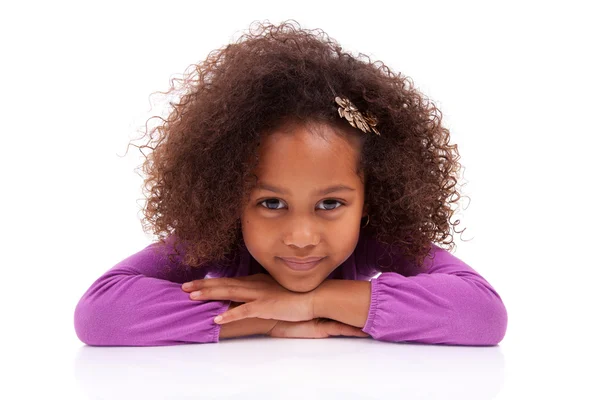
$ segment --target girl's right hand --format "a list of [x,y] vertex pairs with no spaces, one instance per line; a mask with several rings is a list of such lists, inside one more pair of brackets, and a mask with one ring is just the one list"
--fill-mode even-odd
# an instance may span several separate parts
[[339,321],[323,318],[316,318],[311,320],[294,322],[277,320],[275,324],[265,335],[278,338],[326,338],[330,336],[343,336],[370,337],[370,335],[364,332],[359,328],[339,322]]

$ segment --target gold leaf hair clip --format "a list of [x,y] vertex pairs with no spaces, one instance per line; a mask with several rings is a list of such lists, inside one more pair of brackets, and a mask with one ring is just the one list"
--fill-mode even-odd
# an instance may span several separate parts
[[379,121],[368,111],[364,117],[357,108],[348,98],[336,96],[334,101],[341,107],[338,107],[338,111],[341,118],[346,118],[352,127],[361,129],[365,133],[372,131],[373,132],[380,136],[379,131],[375,127]]

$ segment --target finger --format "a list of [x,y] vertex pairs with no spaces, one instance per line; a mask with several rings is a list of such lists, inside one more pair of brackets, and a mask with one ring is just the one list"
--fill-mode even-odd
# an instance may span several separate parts
[[370,335],[364,332],[359,328],[357,327],[346,325],[347,329],[342,330],[342,335],[346,336],[363,337],[369,337]]
[[195,291],[200,290],[205,287],[210,287],[222,285],[229,285],[233,286],[241,284],[234,279],[230,278],[211,278],[207,279],[203,279],[195,280],[187,282],[182,285],[182,289],[187,292]]
[[248,304],[244,304],[234,308],[230,309],[222,314],[215,317],[214,322],[221,325],[223,324],[232,322],[248,318],[256,318],[257,316],[253,311],[255,308],[252,303]]
[[329,335],[334,336],[356,336],[363,333],[359,328],[335,321],[328,321],[327,325],[329,326],[327,330]]
[[201,290],[190,293],[190,299],[195,300],[230,300],[236,302],[244,303],[258,299],[257,298],[258,294],[256,290],[239,286],[221,286],[217,287],[205,287]]
[[370,335],[368,333],[364,332],[359,328],[356,328],[356,331],[354,336],[361,337],[370,337]]

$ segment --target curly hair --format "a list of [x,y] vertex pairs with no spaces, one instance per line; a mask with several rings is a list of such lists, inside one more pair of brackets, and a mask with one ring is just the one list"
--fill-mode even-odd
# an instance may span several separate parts
[[[341,126],[332,90],[345,96],[361,111],[369,112],[377,117],[380,136],[355,131],[362,135],[359,167],[366,177],[365,199],[369,212],[369,224],[360,232],[390,248],[394,247],[414,265],[421,266],[434,241],[454,246],[450,229],[461,221],[449,223],[453,211],[451,207],[462,196],[455,188],[460,167],[457,146],[449,144],[449,131],[441,126],[441,112],[416,89],[410,79],[361,53],[355,58],[320,29],[303,30],[295,20],[287,20],[278,25],[253,21],[249,30],[236,41],[212,52],[181,79],[171,79],[170,91],[162,94],[180,94],[167,119],[160,118],[162,124],[149,131],[146,123],[147,144],[138,148],[146,158],[141,168],[147,176],[144,182],[146,200],[143,223],[145,233],[150,228],[163,244],[168,236],[173,236],[176,254],[180,255],[177,244],[183,242],[185,250],[184,264],[196,268],[211,262],[227,269],[244,246],[240,217],[257,177],[252,172],[258,164],[258,148],[262,134],[273,131],[289,120],[312,121]],[[380,270],[400,272],[400,267],[392,263]],[[141,148],[153,149],[148,157]],[[182,82],[181,88],[176,88],[172,81]]]

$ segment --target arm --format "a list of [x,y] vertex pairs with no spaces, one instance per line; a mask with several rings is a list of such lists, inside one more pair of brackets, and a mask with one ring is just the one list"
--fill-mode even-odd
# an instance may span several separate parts
[[346,324],[361,328],[363,328],[367,320],[371,299],[371,282],[365,281],[332,279],[324,281],[315,291],[314,306],[314,317],[333,319]]
[[[221,325],[219,339],[223,339],[253,335],[266,335],[268,331],[276,325],[278,321],[274,320],[257,318],[247,318],[232,322]],[[232,302],[229,309],[236,307],[244,303],[238,303]]]
[[378,278],[370,281],[370,298],[367,315],[365,318],[366,296],[367,291],[366,287],[350,283],[333,281],[318,288],[315,297],[315,311],[327,317],[359,327],[363,327],[363,331],[376,339],[395,342],[406,341],[440,344],[483,345],[495,345],[503,339],[507,325],[507,314],[506,309],[499,295],[486,280],[470,267],[447,251],[434,245],[435,258],[424,262],[433,262],[427,271],[410,277],[393,272],[382,273]]
[[185,270],[180,264],[169,264],[166,255],[165,246],[154,243],[117,264],[97,279],[83,295],[76,306],[74,314],[74,322],[76,333],[80,340],[88,345],[107,346],[157,346],[196,343],[218,342],[221,326],[213,321],[215,316],[227,310],[231,306],[232,301],[197,301],[189,299],[189,294],[181,289],[181,284],[192,279],[203,279],[207,272],[189,269]]

